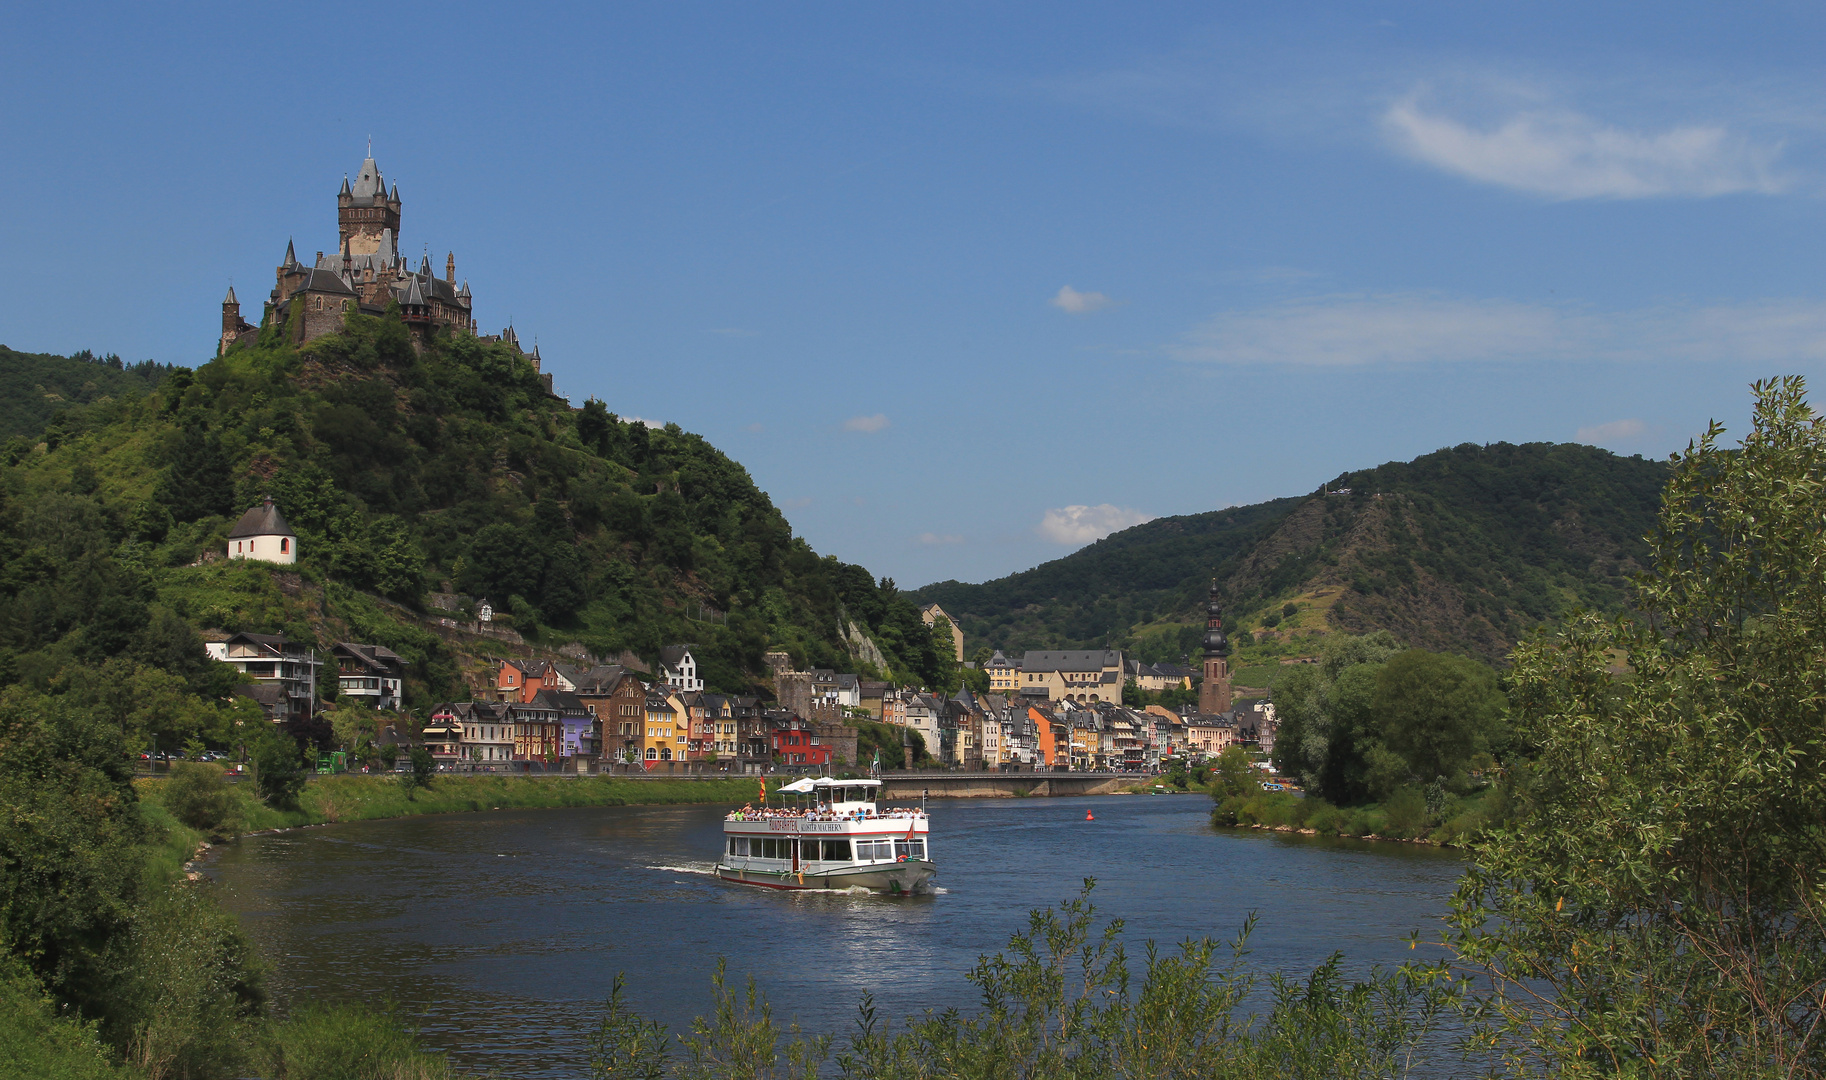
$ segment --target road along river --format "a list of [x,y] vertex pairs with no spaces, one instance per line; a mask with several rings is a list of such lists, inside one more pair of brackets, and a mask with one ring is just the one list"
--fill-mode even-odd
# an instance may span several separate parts
[[1188,796],[933,801],[932,851],[940,867],[938,894],[904,900],[830,893],[785,894],[724,883],[706,874],[719,849],[722,806],[626,807],[506,811],[341,824],[244,839],[220,849],[208,872],[214,894],[239,917],[273,968],[269,985],[278,1003],[395,1001],[433,1046],[449,1050],[460,1065],[510,1078],[578,1075],[584,1043],[617,972],[625,972],[634,1004],[677,1030],[709,1006],[709,979],[719,955],[728,957],[732,982],[754,974],[781,1019],[796,1018],[813,1031],[848,1032],[865,990],[893,1017],[977,1001],[963,975],[982,954],[998,951],[1031,910],[1073,896],[1091,875],[1101,915],[1126,919],[1131,957],[1149,936],[1165,944],[1203,935],[1230,939],[1251,910],[1260,914],[1251,954],[1264,967],[1303,974],[1339,950],[1356,969],[1413,958],[1402,938],[1416,928],[1432,938],[1462,864],[1461,856],[1432,848],[1211,828],[1208,798]]

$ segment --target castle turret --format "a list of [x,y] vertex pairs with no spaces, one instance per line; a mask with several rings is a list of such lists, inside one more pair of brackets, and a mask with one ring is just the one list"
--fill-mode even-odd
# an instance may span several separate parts
[[389,199],[386,183],[374,159],[370,157],[364,160],[352,185],[345,176],[344,186],[337,196],[341,245],[353,256],[381,254],[391,257],[397,253],[385,246],[399,234],[401,211],[396,185]]
[[446,263],[446,283],[455,284],[455,271],[454,252],[448,252]]
[[1215,715],[1229,711],[1232,705],[1232,690],[1226,662],[1231,651],[1222,623],[1222,609],[1218,586],[1215,579],[1211,586],[1207,608],[1206,631],[1203,640],[1204,653],[1203,680],[1200,690],[1199,707],[1201,713]]
[[222,305],[222,333],[219,341],[218,356],[222,355],[243,334],[253,329],[242,319],[238,300],[231,283]]

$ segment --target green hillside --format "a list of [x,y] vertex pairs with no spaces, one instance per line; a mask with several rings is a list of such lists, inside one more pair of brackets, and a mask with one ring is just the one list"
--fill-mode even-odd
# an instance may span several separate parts
[[[74,670],[124,662],[152,682],[173,674],[208,701],[205,666],[190,659],[198,630],[246,630],[385,643],[412,661],[407,698],[415,704],[463,692],[461,674],[506,647],[440,633],[426,594],[446,589],[491,599],[536,650],[576,643],[603,657],[630,650],[650,661],[662,643],[691,641],[710,686],[731,692],[755,688],[765,649],[786,648],[800,661],[941,683],[950,676],[914,606],[888,582],[810,550],[744,470],[696,434],[621,420],[599,401],[577,409],[545,392],[539,376],[518,352],[466,336],[443,338],[417,353],[398,319],[353,317],[349,330],[294,350],[270,329],[256,346],[58,411],[55,439],[13,439],[2,456],[5,510],[0,519],[0,679],[54,688]],[[219,559],[226,532],[240,512],[271,494],[300,536],[301,562],[292,571]],[[0,355],[0,377],[28,379],[73,362]],[[0,416],[20,430],[32,422],[7,401]]]
[[1252,633],[1238,635],[1241,663],[1266,663],[1314,651],[1314,635],[1388,629],[1410,645],[1500,658],[1527,630],[1577,606],[1613,611],[1623,603],[1628,575],[1639,568],[1667,474],[1666,464],[1574,444],[1466,444],[1404,462],[1343,474],[1313,495],[1224,511],[1150,521],[1035,569],[979,585],[943,582],[915,591],[919,602],[938,602],[962,624],[972,644],[1011,648],[1125,645],[1151,660],[1195,653],[1204,594],[1215,575],[1227,596],[1232,624]]
[[172,370],[170,366],[148,361],[126,366],[117,355],[97,357],[86,351],[68,357],[18,352],[0,344],[0,442],[19,437],[44,435],[54,442],[62,435],[56,426],[47,431],[47,422],[60,412],[73,406],[147,391]]

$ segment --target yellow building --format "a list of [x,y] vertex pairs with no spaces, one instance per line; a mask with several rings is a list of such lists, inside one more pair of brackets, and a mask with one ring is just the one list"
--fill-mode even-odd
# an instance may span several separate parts
[[676,695],[649,693],[646,700],[644,729],[641,742],[641,759],[649,769],[659,762],[681,761],[686,759],[689,731],[688,712]]
[[965,636],[955,619],[952,619],[938,604],[931,604],[921,608],[921,615],[924,622],[928,627],[934,626],[939,618],[944,618],[950,626],[955,648],[955,660],[961,663],[964,659],[964,646]]
[[1024,655],[1018,680],[1020,691],[1043,687],[1049,700],[1069,700],[1080,703],[1120,702],[1125,673],[1124,653],[1117,650],[1070,650],[1066,651],[1028,651]]
[[996,650],[984,667],[989,680],[989,688],[992,693],[1014,694],[1019,692],[1021,685],[1021,668],[1008,660],[1000,650]]

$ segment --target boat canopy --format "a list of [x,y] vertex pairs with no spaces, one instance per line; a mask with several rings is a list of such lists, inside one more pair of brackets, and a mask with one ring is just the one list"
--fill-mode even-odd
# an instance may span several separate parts
[[881,781],[877,779],[852,779],[846,780],[827,777],[820,777],[811,781],[812,786],[820,788],[860,786],[867,787],[880,787]]
[[809,793],[814,790],[815,780],[810,777],[804,777],[789,784],[783,785],[777,790],[782,793]]

